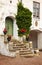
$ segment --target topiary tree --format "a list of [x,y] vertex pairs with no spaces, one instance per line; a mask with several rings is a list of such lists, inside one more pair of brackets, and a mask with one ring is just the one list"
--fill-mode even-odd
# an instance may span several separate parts
[[24,7],[23,6],[22,2],[19,2],[17,6],[17,12],[16,19],[16,23],[18,27],[19,28],[18,33],[19,36],[23,36],[24,33],[26,35],[30,33],[30,28],[32,20],[32,16],[31,18],[32,14],[32,12],[28,9]]

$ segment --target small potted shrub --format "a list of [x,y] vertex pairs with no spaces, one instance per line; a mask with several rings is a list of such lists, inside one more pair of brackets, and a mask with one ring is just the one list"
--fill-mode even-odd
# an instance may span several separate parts
[[11,39],[11,35],[8,35],[7,39],[8,41],[8,43]]

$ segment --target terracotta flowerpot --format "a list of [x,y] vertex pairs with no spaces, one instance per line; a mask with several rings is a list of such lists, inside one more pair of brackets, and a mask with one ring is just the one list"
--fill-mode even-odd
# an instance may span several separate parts
[[8,43],[11,39],[11,36],[8,36],[7,41],[8,39]]
[[3,32],[4,34],[5,36],[7,32]]

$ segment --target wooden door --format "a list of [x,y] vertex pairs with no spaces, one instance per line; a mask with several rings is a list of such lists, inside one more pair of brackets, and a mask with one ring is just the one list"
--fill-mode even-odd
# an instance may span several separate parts
[[5,25],[7,30],[7,35],[13,35],[13,20],[11,18],[8,17],[7,16]]

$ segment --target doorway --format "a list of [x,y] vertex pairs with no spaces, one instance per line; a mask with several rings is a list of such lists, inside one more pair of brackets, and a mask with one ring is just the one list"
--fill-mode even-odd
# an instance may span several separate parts
[[5,26],[7,30],[7,35],[13,35],[13,19],[9,17],[6,17],[5,24]]

